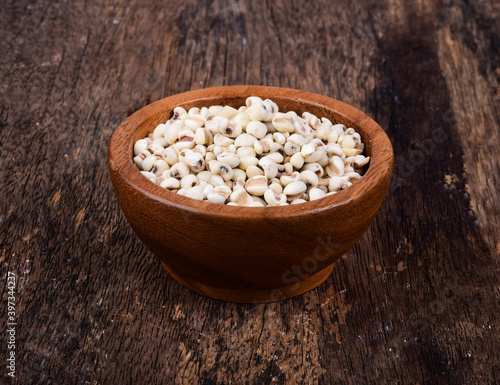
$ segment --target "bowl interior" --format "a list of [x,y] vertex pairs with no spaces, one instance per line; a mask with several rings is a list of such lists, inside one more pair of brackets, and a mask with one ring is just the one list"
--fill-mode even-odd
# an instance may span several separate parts
[[[110,165],[130,184],[136,189],[153,196],[164,203],[177,205],[182,208],[213,211],[219,214],[241,215],[239,210],[258,212],[266,209],[266,215],[292,215],[301,211],[316,210],[341,204],[373,188],[382,181],[389,182],[393,164],[393,151],[389,140],[382,128],[364,113],[344,103],[328,97],[308,92],[281,88],[257,86],[229,86],[203,89],[176,95],[160,100],[145,107],[133,114],[118,127],[110,142],[109,151]],[[209,202],[190,199],[159,187],[142,176],[133,161],[133,147],[135,142],[151,133],[158,124],[164,123],[170,118],[175,107],[180,106],[187,110],[192,107],[199,107],[215,105],[227,105],[237,108],[245,104],[245,99],[250,96],[258,96],[264,99],[271,99],[277,104],[281,112],[294,111],[300,115],[306,111],[320,117],[326,117],[334,123],[341,123],[348,127],[353,127],[360,135],[365,146],[364,154],[371,157],[370,163],[365,167],[364,174],[354,185],[336,194],[318,200],[296,205],[277,207],[242,207],[213,204]]]

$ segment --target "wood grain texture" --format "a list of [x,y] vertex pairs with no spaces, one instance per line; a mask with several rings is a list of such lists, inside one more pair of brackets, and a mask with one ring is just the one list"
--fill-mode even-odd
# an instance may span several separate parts
[[[17,273],[17,384],[269,384],[372,384],[414,383],[425,384],[488,384],[498,382],[500,377],[498,201],[500,13],[498,4],[489,0],[388,1],[252,1],[171,1],[167,5],[150,1],[7,1],[3,2],[0,13],[0,258],[2,277],[9,271]],[[319,288],[289,301],[260,305],[237,305],[204,298],[183,288],[162,271],[160,262],[140,244],[121,213],[112,190],[106,165],[106,147],[113,131],[130,113],[159,98],[193,89],[232,84],[259,84],[295,88],[331,96],[368,113],[387,131],[395,150],[395,170],[390,192],[369,231],[336,265],[331,276]],[[6,285],[1,285],[2,303],[6,303]],[[1,343],[0,357],[6,357],[6,343]]]

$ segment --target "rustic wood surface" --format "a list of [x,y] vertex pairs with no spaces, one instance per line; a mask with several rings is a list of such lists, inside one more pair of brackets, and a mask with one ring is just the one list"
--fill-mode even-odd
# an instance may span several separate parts
[[[2,320],[7,320],[7,271],[16,273],[16,380],[10,380],[6,370],[7,332],[4,326],[0,347],[2,384],[414,384],[488,384],[500,382],[500,335],[499,331],[500,193],[500,4],[493,1],[444,0],[284,1],[119,1],[47,1],[5,0],[0,6],[0,248]],[[288,301],[261,305],[241,305],[204,298],[182,287],[166,274],[160,263],[138,240],[120,211],[112,189],[106,165],[106,147],[114,128],[132,112],[161,97],[197,88],[236,84],[257,84],[290,87],[332,96],[367,112],[387,131],[396,152],[395,172],[389,194],[371,228],[335,267],[331,276],[319,288]]]

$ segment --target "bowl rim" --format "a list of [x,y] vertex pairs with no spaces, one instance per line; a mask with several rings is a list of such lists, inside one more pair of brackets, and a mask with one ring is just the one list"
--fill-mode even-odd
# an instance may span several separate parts
[[[287,217],[311,214],[348,204],[373,191],[381,182],[386,181],[388,186],[392,173],[394,158],[392,145],[384,130],[370,117],[356,108],[332,98],[315,93],[287,88],[252,85],[239,85],[204,88],[173,95],[149,104],[135,112],[123,121],[113,133],[108,146],[108,165],[110,173],[114,173],[133,189],[158,203],[167,205],[193,213],[225,217],[270,218]],[[353,185],[338,193],[316,200],[294,205],[267,207],[253,207],[231,206],[192,199],[167,190],[150,181],[141,174],[130,155],[131,142],[137,128],[145,121],[157,115],[159,109],[171,109],[183,103],[199,103],[209,107],[211,99],[227,97],[246,97],[255,95],[264,98],[278,97],[292,99],[300,103],[305,103],[330,110],[352,122],[370,139],[372,151],[369,166],[364,175]]]

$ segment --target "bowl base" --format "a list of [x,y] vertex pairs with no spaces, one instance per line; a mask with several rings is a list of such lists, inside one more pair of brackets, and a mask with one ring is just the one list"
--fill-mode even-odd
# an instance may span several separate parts
[[166,264],[162,261],[163,266],[172,277],[183,286],[199,294],[212,298],[229,302],[244,303],[263,303],[284,300],[304,293],[320,285],[328,278],[332,271],[335,263],[333,263],[317,273],[306,279],[297,283],[282,286],[272,289],[241,289],[218,287],[207,285],[203,283],[187,281],[177,274]]

